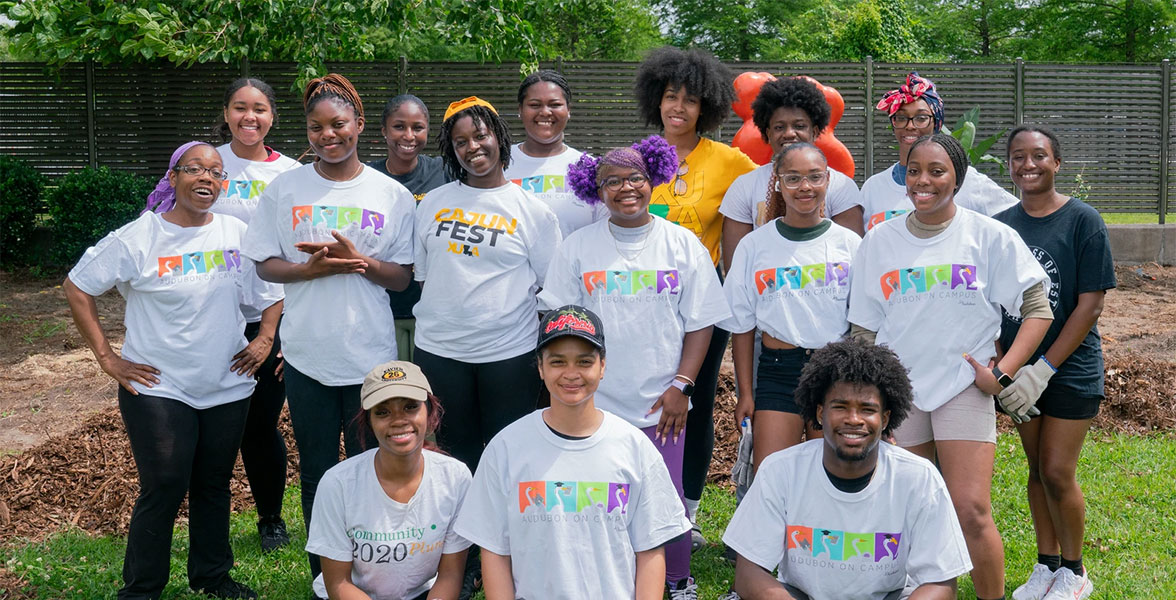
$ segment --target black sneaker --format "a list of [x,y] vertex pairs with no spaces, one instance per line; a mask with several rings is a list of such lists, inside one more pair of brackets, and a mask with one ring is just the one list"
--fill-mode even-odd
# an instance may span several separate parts
[[201,590],[201,593],[215,598],[226,599],[258,599],[257,593],[247,586],[236,581],[226,575],[218,585]]
[[290,543],[290,538],[284,521],[280,517],[276,520],[259,521],[257,525],[260,541],[261,550],[268,553],[280,548]]

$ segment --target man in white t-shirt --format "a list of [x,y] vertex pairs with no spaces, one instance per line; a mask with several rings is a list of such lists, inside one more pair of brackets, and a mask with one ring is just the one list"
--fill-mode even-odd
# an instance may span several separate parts
[[763,461],[750,490],[737,509],[724,536],[724,542],[738,553],[734,587],[743,600],[813,599],[928,600],[955,599],[955,578],[972,570],[967,548],[944,481],[930,462],[880,440],[903,421],[913,403],[910,383],[896,355],[887,348],[850,341],[835,342],[813,353],[794,395],[805,419],[823,429],[823,437],[777,452]]

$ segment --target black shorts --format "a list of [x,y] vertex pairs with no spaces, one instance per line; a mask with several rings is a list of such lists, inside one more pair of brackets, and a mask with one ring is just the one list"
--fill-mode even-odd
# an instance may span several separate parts
[[1094,395],[1058,385],[1048,385],[1035,405],[1044,415],[1059,419],[1074,420],[1081,420],[1094,418],[1098,413],[1104,395]]
[[759,361],[754,400],[755,410],[768,410],[800,414],[800,410],[794,399],[794,395],[802,369],[811,356],[812,350],[800,348],[782,350],[763,347]]

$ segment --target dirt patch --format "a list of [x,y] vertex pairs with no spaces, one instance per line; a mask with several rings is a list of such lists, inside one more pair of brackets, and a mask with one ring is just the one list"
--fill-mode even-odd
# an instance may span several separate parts
[[1099,321],[1099,328],[1103,338],[1104,349],[1108,357],[1124,356],[1134,353],[1152,357],[1162,361],[1176,362],[1176,267],[1163,267],[1153,263],[1139,266],[1116,266],[1117,288],[1108,292],[1103,312]]

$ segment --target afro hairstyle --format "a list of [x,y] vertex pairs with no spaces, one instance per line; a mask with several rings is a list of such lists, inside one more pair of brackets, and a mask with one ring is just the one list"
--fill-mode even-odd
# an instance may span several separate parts
[[634,90],[640,118],[648,125],[664,129],[661,117],[660,105],[665,90],[684,87],[686,92],[699,98],[701,108],[695,130],[700,133],[717,129],[729,115],[735,97],[733,72],[712,55],[700,49],[683,50],[670,46],[664,46],[649,53],[637,70]]
[[759,130],[764,141],[767,142],[771,119],[776,110],[782,107],[797,108],[803,111],[812,122],[814,140],[828,127],[831,117],[831,109],[824,95],[811,81],[797,77],[775,79],[764,84],[752,104],[754,124]]
[[816,415],[818,407],[824,404],[828,392],[835,383],[844,383],[873,386],[879,391],[884,411],[889,411],[889,419],[882,435],[890,435],[907,417],[913,402],[913,393],[907,371],[893,351],[885,347],[850,339],[829,344],[813,352],[808,362],[803,369],[793,397],[805,422],[819,428]]

